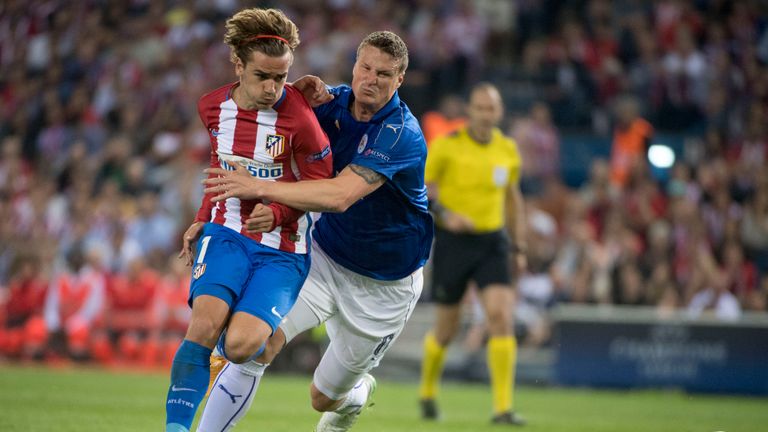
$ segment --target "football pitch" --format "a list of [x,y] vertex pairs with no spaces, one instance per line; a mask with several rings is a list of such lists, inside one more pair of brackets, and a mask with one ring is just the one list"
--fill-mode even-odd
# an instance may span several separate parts
[[[753,432],[768,431],[768,399],[744,397],[688,394],[670,391],[618,391],[531,387],[521,386],[517,392],[517,408],[530,422],[523,428],[489,425],[490,397],[486,386],[445,383],[440,400],[443,417],[440,422],[426,423],[418,419],[416,384],[380,380],[374,406],[361,417],[354,430],[376,432],[431,431],[496,431],[510,429],[533,432],[687,432]],[[165,395],[168,377],[161,372],[129,372],[74,368],[58,369],[0,366],[0,432],[55,431],[59,432],[122,431],[163,431]],[[309,408],[308,393],[309,377],[272,374],[265,377],[250,413],[236,430],[281,432],[312,431],[318,415]]]

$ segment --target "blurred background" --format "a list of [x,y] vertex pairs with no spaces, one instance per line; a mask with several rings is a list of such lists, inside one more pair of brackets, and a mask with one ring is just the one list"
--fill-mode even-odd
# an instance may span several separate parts
[[[388,29],[399,33],[409,45],[410,63],[400,94],[420,120],[428,140],[461,124],[468,88],[483,79],[499,86],[507,107],[503,130],[516,139],[524,159],[522,185],[527,201],[530,270],[518,279],[517,333],[523,348],[517,376],[528,382],[623,386],[672,385],[705,390],[768,394],[768,168],[768,2],[756,0],[512,0],[348,0],[251,2],[232,0],[109,1],[5,0],[0,8],[0,362],[70,362],[167,367],[184,332],[189,313],[186,301],[190,272],[177,257],[182,237],[200,203],[202,170],[208,164],[210,143],[195,110],[199,96],[236,78],[223,39],[225,19],[244,6],[281,7],[299,25],[301,41],[289,79],[315,73],[331,84],[349,82],[357,44],[370,31]],[[448,376],[484,380],[483,318],[471,294],[466,300],[465,338],[450,352]],[[428,283],[419,310],[382,368],[394,374],[417,375],[421,338],[432,320]],[[309,336],[283,361],[286,369],[311,369],[322,334]]]

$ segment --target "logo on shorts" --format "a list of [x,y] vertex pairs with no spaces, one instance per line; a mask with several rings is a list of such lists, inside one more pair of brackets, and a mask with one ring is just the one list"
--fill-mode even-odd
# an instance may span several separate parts
[[273,306],[271,310],[271,313],[277,317],[282,320],[283,318],[283,316],[277,311],[276,306]]
[[200,263],[195,265],[192,275],[194,279],[199,279],[204,273],[206,268],[206,264],[204,263]]

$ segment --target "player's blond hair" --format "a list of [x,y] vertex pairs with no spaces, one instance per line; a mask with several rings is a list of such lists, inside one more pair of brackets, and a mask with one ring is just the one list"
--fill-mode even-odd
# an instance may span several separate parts
[[376,31],[365,37],[358,47],[357,54],[359,56],[360,50],[365,46],[371,46],[377,48],[386,53],[392,56],[395,60],[399,61],[398,73],[404,73],[407,68],[409,63],[407,46],[403,40],[396,34],[390,31]]
[[239,11],[226,21],[224,41],[230,48],[230,60],[235,64],[239,58],[245,66],[252,51],[259,51],[271,57],[278,57],[283,55],[288,51],[293,52],[300,42],[298,28],[282,11],[275,9],[250,8]]

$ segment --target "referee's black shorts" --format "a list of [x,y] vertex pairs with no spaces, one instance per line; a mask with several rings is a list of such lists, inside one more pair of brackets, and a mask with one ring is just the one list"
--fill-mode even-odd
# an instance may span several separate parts
[[509,241],[504,231],[498,231],[480,234],[452,233],[436,226],[433,257],[432,288],[433,299],[439,304],[457,304],[463,296],[469,281],[474,280],[480,290],[489,285],[494,284],[511,285],[511,277],[508,256],[508,249]]

